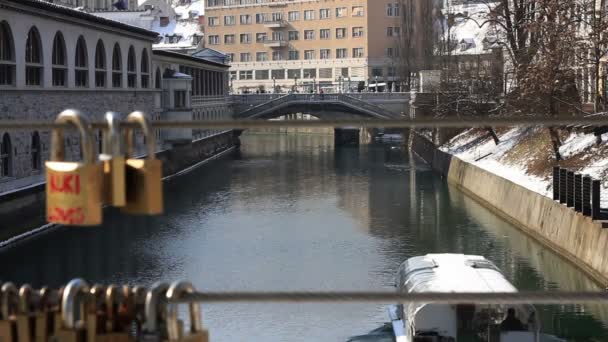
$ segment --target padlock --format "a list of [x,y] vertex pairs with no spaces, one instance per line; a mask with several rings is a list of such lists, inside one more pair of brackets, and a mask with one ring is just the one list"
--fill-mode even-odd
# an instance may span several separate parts
[[159,342],[167,340],[166,317],[166,293],[169,288],[169,284],[162,282],[158,282],[153,285],[146,294],[144,313],[144,322],[139,341],[144,342]]
[[151,130],[148,120],[143,112],[133,112],[127,116],[126,121],[130,123],[136,123],[140,125],[147,142],[148,155],[146,159],[137,159],[133,158],[134,148],[134,136],[132,128],[125,129],[125,134],[126,150],[129,157],[126,162],[126,187],[127,203],[125,207],[121,208],[125,213],[132,214],[138,214],[155,215],[162,214],[163,210],[162,164],[162,162],[155,157],[155,137]]
[[16,287],[13,283],[8,282],[3,284],[0,290],[1,299],[0,306],[2,316],[0,322],[0,341],[5,342],[14,342],[18,341],[17,330],[17,321],[16,316],[19,298],[18,295],[18,291]]
[[105,331],[105,308],[104,304],[105,298],[105,287],[97,284],[92,286],[89,292],[89,298],[86,305],[86,326],[87,342],[94,342],[98,340],[98,336],[102,335]]
[[103,133],[102,152],[99,156],[99,160],[103,163],[104,181],[104,203],[117,207],[123,207],[126,203],[126,180],[125,175],[126,165],[126,160],[125,156],[122,152],[121,138],[119,124],[117,121],[118,113],[109,112],[104,116],[107,126]]
[[17,316],[17,334],[20,342],[31,342],[35,341],[35,337],[36,327],[35,327],[37,315],[32,302],[33,300],[33,291],[30,285],[24,284],[19,290],[19,312]]
[[88,289],[88,285],[83,279],[74,279],[67,284],[63,291],[61,301],[61,328],[55,332],[51,340],[54,342],[85,342],[87,338],[84,320],[85,320],[85,306],[87,298]]
[[35,341],[40,342],[47,342],[49,338],[53,333],[53,326],[54,318],[52,308],[50,304],[50,290],[46,287],[42,287],[38,292],[38,310],[35,315]]
[[115,341],[118,342],[127,342],[133,340],[132,336],[127,328],[120,319],[119,312],[123,304],[128,300],[121,288],[111,285],[107,287],[105,294],[105,324],[106,324],[104,333],[97,335],[96,341],[105,342]]
[[146,288],[139,286],[134,286],[131,291],[133,298],[133,308],[134,320],[132,325],[132,329],[135,333],[136,339],[140,338],[142,330],[142,326],[145,320],[145,308]]
[[169,302],[168,309],[167,328],[169,341],[192,342],[209,342],[209,335],[207,330],[203,329],[202,322],[202,318],[199,304],[195,302],[191,302],[189,305],[190,321],[190,334],[185,334],[180,326],[178,315],[178,305],[175,301],[177,300],[186,293],[194,293],[195,290],[191,283],[183,281],[184,282],[174,282],[167,291],[166,297]]
[[46,190],[47,218],[49,222],[67,225],[78,225],[85,226],[102,224],[102,210],[103,168],[101,163],[95,161],[92,142],[92,135],[86,118],[76,111],[66,110],[57,116],[56,123],[61,124],[71,123],[79,129],[83,158],[82,162],[65,162],[64,134],[62,129],[54,129],[52,133],[50,161],[46,161]]

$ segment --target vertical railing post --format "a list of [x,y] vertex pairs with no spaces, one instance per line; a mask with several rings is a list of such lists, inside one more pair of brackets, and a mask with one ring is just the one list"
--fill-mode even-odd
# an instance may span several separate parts
[[560,169],[560,178],[559,176],[560,188],[559,186],[560,191],[559,198],[559,202],[563,204],[566,204],[567,198],[567,170],[565,169]]
[[555,166],[554,168],[553,166],[553,200],[559,200],[560,196],[560,184],[559,180],[560,176],[560,168],[559,166]]
[[592,219],[595,220],[599,220],[601,216],[600,213],[600,189],[601,183],[597,180],[593,180],[592,183],[592,194],[591,198],[592,202]]
[[568,171],[567,174],[567,207],[574,207],[574,182],[575,184],[574,177],[574,172],[572,171]]
[[582,197],[582,175],[578,174],[577,173],[574,177],[574,207],[576,212],[582,212],[582,202],[583,204]]
[[584,216],[588,216],[589,218],[592,214],[591,199],[591,194],[592,180],[590,176],[586,175],[582,177],[582,212]]

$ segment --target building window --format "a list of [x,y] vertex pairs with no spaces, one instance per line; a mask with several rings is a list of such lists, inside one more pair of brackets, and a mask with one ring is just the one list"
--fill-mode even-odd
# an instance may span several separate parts
[[283,69],[276,69],[271,71],[271,75],[273,79],[285,79],[285,70]]
[[243,34],[240,34],[240,43],[243,44],[247,44],[251,43],[251,34],[247,33]]
[[395,3],[393,9],[393,15],[396,17],[400,16],[400,5],[399,3]]
[[336,18],[345,17],[347,14],[347,8],[345,7],[339,7],[335,9],[336,14]]
[[10,135],[6,132],[3,136],[1,145],[0,150],[1,176],[6,177],[12,176],[12,149]]
[[387,5],[386,12],[387,16],[393,16],[393,5],[394,4],[390,3],[388,4]]
[[314,20],[315,17],[314,14],[315,13],[314,10],[305,10],[304,13],[304,20]]
[[338,48],[340,49],[336,49],[336,58],[339,59],[343,59],[348,57],[347,50],[346,48]]
[[6,22],[0,22],[0,85],[13,85],[15,77],[15,69],[14,48],[12,34],[10,28]]
[[33,86],[38,86],[42,85],[42,72],[43,68],[42,59],[42,52],[40,36],[38,30],[34,27],[32,27],[29,32],[27,37],[25,58],[26,64],[26,85]]
[[148,56],[147,51],[145,48],[142,53],[141,64],[141,87],[144,88],[149,88],[149,77],[150,79],[149,70],[149,60]]
[[289,12],[288,13],[288,19],[290,22],[297,21],[299,20],[300,16],[300,12],[298,11],[291,11]]
[[61,32],[57,32],[55,36],[53,41],[52,60],[52,82],[53,86],[67,86],[67,63],[65,42],[63,36]]
[[331,79],[332,77],[332,68],[320,68],[319,71],[319,78],[327,79]]
[[336,39],[343,39],[347,37],[347,33],[346,28],[336,28]]
[[364,16],[364,10],[363,6],[353,6],[352,9],[352,16],[355,17],[360,17]]
[[352,30],[352,37],[355,38],[363,37],[364,35],[364,31],[363,27],[353,27]]
[[187,95],[185,90],[175,90],[174,93],[174,108],[177,109],[181,109],[186,108],[186,95]]
[[256,33],[256,42],[259,43],[264,43],[267,39],[267,34],[265,33]]
[[299,39],[299,31],[289,31],[288,33],[288,37],[290,41],[300,40]]
[[87,87],[88,83],[88,55],[85,41],[83,36],[80,36],[77,41],[75,57],[75,83],[76,87]]
[[219,35],[210,35],[209,38],[209,44],[212,45],[219,45],[220,43]]
[[330,39],[331,33],[330,34],[331,30],[329,29],[320,29],[320,39]]
[[135,50],[133,46],[132,45],[129,49],[127,65],[127,86],[130,88],[135,88],[136,86],[137,73],[136,68],[136,59]]
[[231,26],[236,24],[236,21],[235,16],[224,16],[224,25],[227,26]]
[[239,72],[239,80],[252,80],[253,78],[253,71],[251,70],[242,70],[240,71]]
[[396,67],[392,66],[390,67],[388,67],[387,74],[388,77],[395,77],[396,75]]
[[310,69],[305,69],[303,70],[303,74],[304,78],[310,79],[315,78],[316,78],[316,69],[312,68],[308,68]]
[[120,46],[116,43],[113,50],[112,67],[112,86],[115,88],[120,88],[122,85],[122,61]]
[[301,70],[299,69],[287,69],[288,79],[296,79],[296,78],[300,79],[301,77]]
[[32,163],[32,169],[35,170],[40,170],[41,168],[41,149],[40,138],[39,134],[36,130],[32,135],[31,145],[30,148]]
[[290,50],[288,53],[288,60],[299,60],[299,51],[297,50]]
[[219,18],[217,17],[208,17],[208,26],[210,27],[219,26]]
[[329,49],[321,49],[320,52],[320,59],[330,59],[331,57],[331,50]]
[[248,25],[252,24],[252,19],[251,15],[245,14],[247,15],[241,15],[240,18],[240,24],[243,25]]
[[243,62],[250,62],[251,60],[251,54],[249,53],[241,53],[240,56],[240,61]]
[[155,78],[155,88],[157,89],[161,89],[162,77],[161,73],[160,68],[157,68]]
[[267,53],[265,52],[257,52],[256,55],[256,61],[267,61],[268,59]]
[[306,40],[310,40],[314,39],[314,30],[305,30],[304,33],[304,39]]
[[355,58],[363,58],[364,56],[364,49],[362,48],[353,48],[353,52],[352,57]]
[[269,78],[269,70],[256,70],[255,73],[255,79],[258,80],[268,80]]
[[372,77],[382,77],[383,75],[383,68],[379,67],[375,68],[372,68]]
[[224,35],[224,44],[235,44],[235,35],[233,34],[226,34],[228,35]]
[[331,15],[331,13],[330,9],[320,9],[320,19],[329,19]]
[[106,86],[106,63],[105,48],[102,40],[99,40],[96,47],[95,58],[95,83],[96,87],[102,88]]
[[304,53],[304,59],[306,60],[310,60],[315,59],[315,50],[305,50]]
[[281,51],[273,51],[272,56],[272,60],[275,61],[279,61],[283,59],[283,55]]

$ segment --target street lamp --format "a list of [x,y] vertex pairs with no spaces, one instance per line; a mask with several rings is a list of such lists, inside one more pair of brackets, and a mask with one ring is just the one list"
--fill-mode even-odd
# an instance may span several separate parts
[[235,75],[231,75],[230,78],[231,86],[230,84],[231,92],[233,95],[234,93],[234,89],[233,84],[235,77]]
[[342,76],[339,76],[338,81],[338,92],[340,92],[341,94],[342,90]]
[[316,77],[313,77],[313,93],[316,93],[317,92],[316,85]]
[[294,92],[297,92],[297,86],[298,76],[295,76],[294,81]]
[[351,78],[349,75],[348,80],[348,91],[350,94],[351,90]]
[[275,76],[272,77],[273,83],[273,94],[276,93],[276,80]]
[[378,76],[375,76],[375,92],[378,92]]

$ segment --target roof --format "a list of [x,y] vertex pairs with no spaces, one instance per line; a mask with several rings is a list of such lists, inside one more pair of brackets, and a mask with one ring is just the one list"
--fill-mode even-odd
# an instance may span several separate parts
[[193,53],[193,56],[202,57],[213,57],[225,58],[229,57],[225,54],[216,50],[209,48],[205,48]]
[[206,64],[225,68],[229,68],[229,65],[214,62],[197,57],[176,52],[171,51],[154,49],[152,54],[156,55],[175,58],[180,59],[188,60],[193,62]]
[[159,35],[155,32],[101,17],[60,5],[40,0],[0,0],[0,4],[5,3],[12,3],[21,6],[27,6],[39,10],[43,10],[54,13],[68,16],[72,18],[85,20],[90,22],[115,28],[146,36],[151,38],[155,38]]

